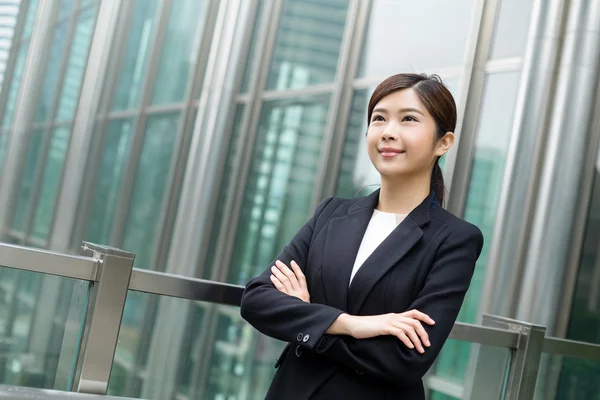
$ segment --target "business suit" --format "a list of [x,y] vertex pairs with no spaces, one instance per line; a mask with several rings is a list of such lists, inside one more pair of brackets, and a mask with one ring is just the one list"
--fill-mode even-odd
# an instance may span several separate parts
[[[483,236],[478,228],[454,216],[442,208],[432,194],[408,215],[363,264],[349,286],[351,270],[364,234],[379,199],[379,190],[369,196],[357,199],[328,198],[319,205],[313,217],[303,226],[277,259],[288,265],[295,259],[305,274],[311,299],[310,304],[278,291],[270,281],[270,268],[248,283],[242,298],[241,313],[243,318],[264,334],[289,343],[278,361],[278,369],[266,399],[286,400],[373,399],[425,399],[421,378],[433,363],[454,324],[483,245]],[[324,333],[342,312],[354,315],[374,315],[403,312],[414,308],[429,315],[436,322],[434,326],[423,324],[432,345],[422,354],[408,348],[396,336],[382,336],[361,340],[348,336],[329,335]]]

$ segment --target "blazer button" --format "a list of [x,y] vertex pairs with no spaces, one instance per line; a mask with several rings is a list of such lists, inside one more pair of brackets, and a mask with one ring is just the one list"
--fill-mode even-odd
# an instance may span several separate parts
[[300,346],[297,346],[295,350],[295,354],[297,357],[301,357],[302,355],[302,350]]
[[304,337],[305,336],[301,333],[300,332],[297,336],[297,340],[298,342],[302,342]]
[[310,337],[310,336],[311,335],[307,334],[303,337],[302,341],[305,343],[309,341]]

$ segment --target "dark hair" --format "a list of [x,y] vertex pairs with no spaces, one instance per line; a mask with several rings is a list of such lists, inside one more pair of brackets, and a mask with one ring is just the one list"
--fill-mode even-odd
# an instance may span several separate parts
[[[454,132],[457,121],[457,111],[455,102],[453,96],[443,83],[439,76],[433,75],[405,73],[391,76],[378,85],[371,97],[369,101],[367,123],[370,124],[372,113],[374,108],[383,98],[392,93],[401,90],[411,88],[416,92],[419,98],[427,110],[433,117],[437,126],[436,138],[440,139],[448,132]],[[439,156],[435,162],[432,172],[431,179],[431,189],[435,194],[438,201],[443,204],[445,192],[445,188],[443,176],[439,163]]]

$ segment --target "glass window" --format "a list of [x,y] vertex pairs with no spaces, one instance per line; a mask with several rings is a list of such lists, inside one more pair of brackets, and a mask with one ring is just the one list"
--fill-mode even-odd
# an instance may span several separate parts
[[[471,323],[475,322],[487,263],[487,254],[493,240],[493,232],[507,153],[512,130],[513,118],[519,83],[520,71],[487,75],[485,83],[483,100],[479,119],[464,218],[480,228],[485,238],[485,244],[477,263],[471,285],[457,320]],[[457,342],[445,347],[439,358],[437,373],[459,379],[464,379],[469,359],[469,345],[462,342]]]
[[524,55],[532,12],[532,8],[533,0],[502,0],[500,3],[500,11],[495,31],[490,55],[490,59],[495,59],[511,57],[521,57]]
[[44,73],[44,77],[39,97],[37,103],[37,105],[34,122],[38,122],[47,121],[50,117],[57,87],[56,82],[58,81],[66,43],[66,38],[69,21],[64,21],[55,28],[47,64]]
[[70,132],[70,128],[62,127],[55,129],[52,135],[49,151],[44,169],[39,197],[33,225],[33,230],[32,235],[40,239],[48,240],[48,237],[54,209],[59,188],[61,184],[63,167],[69,144]]
[[41,151],[42,141],[44,133],[44,129],[35,129],[32,133],[27,153],[25,157],[25,164],[20,182],[20,186],[18,198],[16,205],[16,209],[13,215],[12,225],[12,229],[26,234],[27,226],[27,220],[33,193],[38,162],[41,156]]
[[386,76],[402,72],[417,72],[440,68],[462,66],[473,9],[473,0],[456,0],[452,1],[442,0],[417,1],[405,0],[375,0],[372,6],[366,39],[364,43],[359,71],[359,76]]
[[152,49],[150,47],[153,29],[157,18],[158,0],[135,0],[133,8],[133,16],[130,24],[120,68],[120,73],[114,99],[113,110],[123,110],[136,108],[139,104],[142,81],[147,67],[149,57]]
[[70,51],[66,72],[60,97],[56,120],[73,120],[76,109],[83,77],[87,63],[93,31],[95,23],[96,9],[92,8],[83,12],[79,15],[73,40]]
[[132,120],[112,120],[105,135],[104,149],[101,158],[96,184],[94,188],[94,195],[86,233],[85,240],[95,243],[110,243],[110,235],[116,206],[118,201],[125,163],[128,157],[131,134]]
[[23,32],[22,37],[23,38],[29,37],[31,35],[35,18],[37,11],[39,0],[32,0],[28,2],[26,19]]
[[167,182],[174,148],[179,117],[179,113],[170,113],[172,114],[152,116],[148,118],[141,155],[137,169],[135,182],[125,227],[125,233],[122,247],[126,250],[136,254],[135,263],[137,268],[151,268],[152,256],[156,240],[156,236],[160,231],[158,226],[164,201],[168,198],[167,193],[168,187]]
[[[69,390],[68,381],[63,376],[72,376],[79,347],[86,309],[89,290],[88,282],[30,272],[11,269],[11,275],[16,279],[15,284],[3,287],[4,295],[0,297],[0,331],[3,337],[10,338],[4,342],[4,350],[0,356],[0,362],[3,367],[0,371],[0,380],[4,384],[62,390]],[[64,300],[52,306],[52,313],[39,313],[40,302],[49,299],[41,299],[37,294],[41,285],[52,286],[66,296],[61,297]],[[41,334],[35,329],[40,327],[47,329],[42,335],[47,339],[46,345],[38,346],[36,353],[28,347],[32,336]],[[53,323],[39,323],[41,319],[53,318]],[[5,277],[4,271],[10,268],[0,267],[0,276]]]
[[183,101],[190,71],[193,67],[197,58],[198,44],[201,38],[199,34],[202,29],[207,6],[207,2],[203,0],[179,0],[174,2],[170,17],[165,39],[162,48],[159,67],[154,87],[152,102],[153,105],[178,102]]
[[264,29],[264,25],[268,23],[265,19],[265,2],[262,0],[258,0],[257,13],[253,26],[252,35],[250,41],[250,46],[246,60],[240,91],[242,93],[248,93],[250,81],[255,75],[256,71],[251,67],[255,59],[257,50],[262,45],[258,41],[258,35],[261,30]]
[[60,0],[59,7],[58,15],[58,19],[65,17],[73,11],[76,1],[74,0]]
[[278,90],[300,88],[316,84],[334,82],[346,18],[349,0],[331,0],[324,2],[318,2],[306,0],[286,0],[284,4],[267,81],[267,90]]
[[317,174],[322,143],[322,137],[329,106],[329,95],[290,101],[276,101],[268,102],[264,105],[257,139],[254,146],[247,184],[245,188],[240,218],[228,280],[233,283],[244,284],[252,277],[261,273],[288,242],[307,219],[312,212],[311,205],[314,181]]
[[[29,47],[29,41],[21,43],[19,48],[12,80],[10,83],[10,89],[2,122],[2,127],[8,127],[12,125],[16,104],[21,82],[21,78],[23,74],[27,55]],[[6,90],[6,85],[3,85],[3,90]]]

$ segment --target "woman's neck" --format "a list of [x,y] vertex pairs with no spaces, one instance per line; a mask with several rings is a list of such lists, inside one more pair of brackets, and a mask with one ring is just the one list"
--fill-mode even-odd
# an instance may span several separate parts
[[423,202],[423,201],[430,193],[430,179],[423,179],[423,177],[412,179],[408,178],[398,179],[390,179],[382,176],[381,188],[379,196],[379,202],[377,206],[378,211],[400,214],[408,214],[419,205]]

